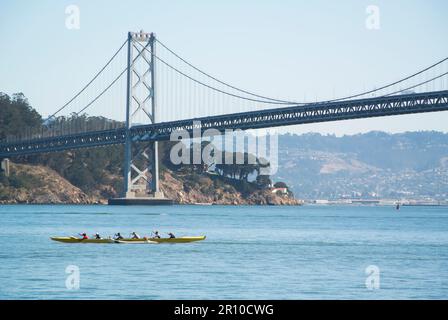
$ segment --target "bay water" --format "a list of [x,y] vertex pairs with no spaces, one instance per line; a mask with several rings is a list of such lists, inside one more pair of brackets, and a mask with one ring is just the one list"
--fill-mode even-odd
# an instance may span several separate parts
[[[399,210],[384,206],[137,206],[128,207],[92,205],[1,205],[0,210],[0,299],[448,299],[448,207],[403,207]],[[148,235],[154,230],[159,230],[164,237],[168,231],[178,236],[207,235],[206,241],[184,244],[71,244],[50,241],[50,236],[76,235],[83,232],[108,236],[120,231],[125,236],[134,231],[141,235]],[[79,288],[70,286],[69,277],[73,276],[73,270],[79,270]]]

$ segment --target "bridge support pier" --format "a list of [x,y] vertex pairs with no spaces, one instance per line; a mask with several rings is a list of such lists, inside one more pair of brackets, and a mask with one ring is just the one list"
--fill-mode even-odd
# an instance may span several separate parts
[[124,191],[121,198],[109,199],[109,204],[128,205],[157,204],[172,204],[172,200],[166,198],[160,188],[159,183],[159,169],[158,146],[157,141],[146,142],[142,141],[133,141],[130,133],[134,124],[153,124],[157,122],[157,114],[155,72],[155,61],[156,39],[154,34],[141,32],[137,33],[129,32],[128,37],[127,99],[126,106],[126,130],[124,176]]

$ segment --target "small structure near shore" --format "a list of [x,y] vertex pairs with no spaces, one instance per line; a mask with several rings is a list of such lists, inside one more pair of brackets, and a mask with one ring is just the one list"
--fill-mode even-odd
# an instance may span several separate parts
[[275,187],[271,189],[271,192],[275,194],[286,195],[288,194],[288,188],[282,187],[284,188],[275,188]]
[[4,171],[4,175],[7,177],[9,177],[10,173],[10,160],[6,158],[4,159],[2,159],[1,162],[0,168],[3,173]]

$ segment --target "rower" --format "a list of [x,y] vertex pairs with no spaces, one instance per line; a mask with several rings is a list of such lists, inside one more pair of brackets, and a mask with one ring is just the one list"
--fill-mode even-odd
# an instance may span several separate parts
[[100,240],[101,238],[100,234],[99,233],[95,233],[94,237],[96,238],[94,239]]
[[174,234],[170,232],[171,233],[168,233],[170,239],[174,239],[175,237],[175,235]]
[[136,232],[132,232],[131,235],[132,235],[132,239],[140,239],[140,237]]
[[81,236],[83,240],[88,239],[89,239],[86,233],[80,233],[80,237]]
[[119,233],[115,234],[115,238],[116,240],[120,240],[125,239],[120,235],[122,234]]
[[155,231],[154,234],[154,238],[159,238],[157,239],[161,238],[158,231]]

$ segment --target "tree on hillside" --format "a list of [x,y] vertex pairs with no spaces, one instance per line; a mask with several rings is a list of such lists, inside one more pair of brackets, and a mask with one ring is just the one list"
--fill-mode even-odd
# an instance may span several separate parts
[[258,175],[256,179],[256,182],[259,187],[263,189],[266,188],[268,188],[271,184],[272,186],[272,182],[269,175]]
[[30,106],[25,96],[21,93],[12,94],[12,97],[0,92],[0,140],[4,139],[8,136],[17,136],[26,134],[41,127],[42,119],[38,112]]
[[274,185],[275,188],[287,188],[289,187],[285,184],[287,183],[281,182],[276,182]]

